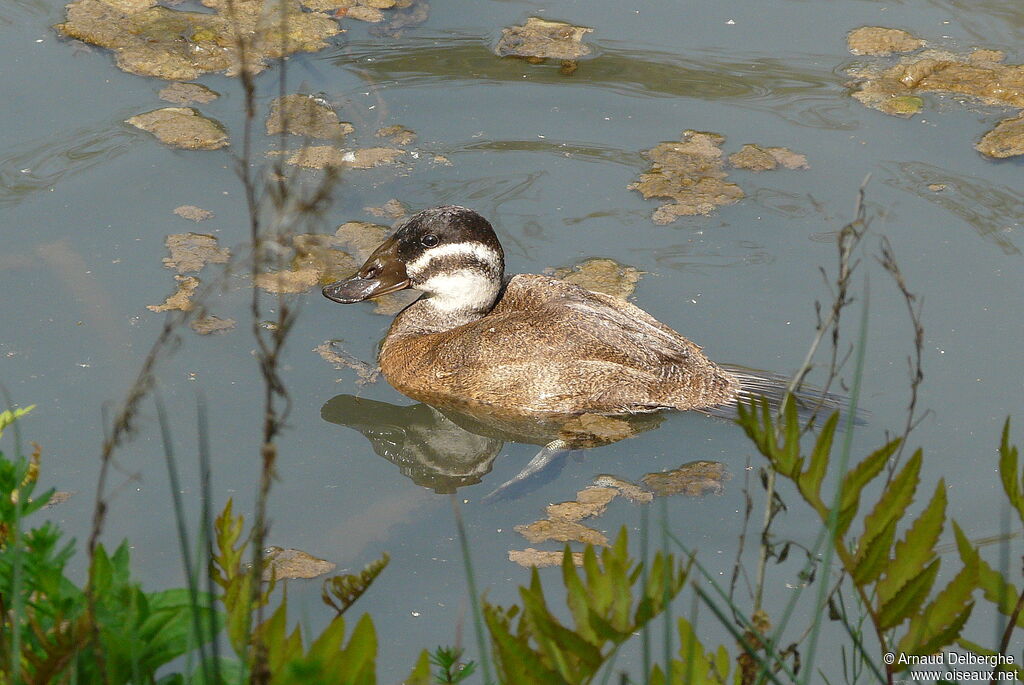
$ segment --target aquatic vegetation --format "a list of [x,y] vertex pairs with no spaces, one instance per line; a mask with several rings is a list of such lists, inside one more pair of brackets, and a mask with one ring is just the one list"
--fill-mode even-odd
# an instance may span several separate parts
[[358,385],[364,385],[376,382],[380,374],[379,368],[362,361],[349,353],[341,347],[339,340],[328,340],[313,349],[320,357],[332,365],[337,370],[348,368],[355,371],[358,377],[356,381]]
[[721,145],[726,137],[713,133],[686,130],[682,134],[679,142],[665,142],[640,153],[652,162],[652,168],[627,188],[639,191],[645,199],[666,198],[674,201],[660,206],[652,216],[654,223],[661,225],[671,223],[681,216],[708,215],[718,206],[734,204],[744,197],[743,191],[735,184],[723,181],[727,176],[722,160]]
[[552,273],[556,277],[578,285],[589,290],[600,292],[622,299],[627,299],[634,291],[644,273],[633,267],[620,264],[611,259],[603,258],[591,258],[573,266],[557,269]]
[[392,125],[378,129],[375,133],[375,137],[386,138],[392,143],[396,145],[408,145],[416,140],[417,134],[413,131],[401,125]]
[[313,96],[299,93],[276,98],[271,103],[270,112],[266,122],[266,134],[271,135],[286,133],[312,138],[340,140],[355,130],[348,122],[341,122],[336,112],[323,100]]
[[[508,555],[509,561],[525,567],[542,567],[561,566],[565,559],[564,553],[559,551],[538,550],[530,546],[522,550],[509,550]],[[574,566],[583,566],[583,552],[572,552],[570,558]]]
[[724,481],[731,478],[724,464],[717,462],[698,460],[668,471],[644,474],[639,481],[656,496],[660,497],[681,494],[691,497],[699,497],[709,493],[720,495],[724,492]]
[[207,314],[202,316],[195,318],[189,323],[190,328],[195,332],[200,335],[222,334],[234,329],[236,325],[236,321],[232,319],[223,319],[214,315]]
[[173,213],[183,218],[196,222],[207,220],[215,215],[211,212],[193,205],[183,205],[174,209]]
[[191,298],[200,284],[199,278],[188,276],[175,275],[174,277],[177,284],[177,290],[165,300],[165,302],[159,305],[147,305],[147,309],[156,312],[163,312],[175,310],[186,311],[191,310],[193,306]]
[[215,150],[229,145],[227,133],[221,124],[203,116],[193,108],[181,108],[174,107],[159,109],[129,118],[126,123],[151,133],[163,143],[172,147],[194,150]]
[[[162,259],[163,267],[177,271],[180,274],[200,271],[207,263],[222,264],[227,263],[230,257],[229,249],[219,247],[217,238],[212,235],[187,232],[185,233],[168,235],[165,240],[170,256]],[[180,214],[176,209],[175,213]]]
[[397,220],[402,218],[408,214],[407,208],[396,198],[392,198],[386,202],[380,207],[364,207],[363,211],[373,216],[389,218],[393,220]]
[[196,83],[175,82],[160,90],[158,96],[163,100],[177,104],[185,105],[193,103],[205,104],[218,98],[220,94],[206,86]]
[[[977,49],[966,55],[931,49],[903,58],[893,65],[859,65],[847,71],[854,77],[852,96],[864,105],[891,115],[908,117],[921,111],[925,104],[919,93],[945,93],[967,96],[983,104],[1024,108],[1024,65],[1004,65],[1005,54],[997,50]],[[1003,158],[1024,153],[1024,130],[1020,115],[1003,120],[975,146],[978,151],[990,157]],[[852,41],[849,49],[855,54],[891,54],[882,52],[861,52]],[[907,48],[912,51],[927,45],[923,40],[919,46]]]
[[222,71],[235,76],[242,67],[238,36],[247,36],[245,68],[255,74],[265,68],[265,60],[297,52],[315,52],[327,46],[326,40],[342,31],[333,18],[321,12],[305,11],[297,0],[205,0],[203,4],[215,12],[209,13],[177,10],[157,4],[157,0],[77,0],[67,5],[67,21],[54,27],[63,35],[114,51],[118,67],[127,72],[173,80],[192,80],[204,73]]
[[342,149],[332,146],[305,146],[288,157],[287,164],[311,169],[342,168],[367,169],[383,165],[393,164],[408,153],[404,150],[384,147],[374,147],[349,150]]
[[993,129],[984,135],[976,145],[978,151],[990,157],[997,158],[1006,158],[1018,155],[1024,154],[1024,113],[1019,116],[1003,120]]
[[624,497],[630,501],[636,503],[648,503],[653,501],[654,496],[651,491],[628,480],[611,474],[600,474],[593,479],[593,484],[597,486],[615,489]]
[[542,519],[531,523],[518,525],[513,528],[533,544],[550,540],[563,542],[574,541],[601,546],[608,546],[608,541],[605,535],[598,531],[576,522],[563,519]]
[[263,581],[291,579],[303,579],[314,578],[331,572],[336,568],[336,564],[316,557],[297,549],[286,549],[276,546],[271,546],[265,549],[263,575]]
[[590,47],[582,43],[582,38],[594,29],[574,25],[562,22],[529,17],[524,25],[504,28],[495,49],[496,54],[503,57],[508,56],[520,57],[532,62],[538,63],[550,58],[568,61],[590,54]]
[[752,144],[746,144],[740,151],[729,156],[729,163],[735,168],[756,171],[774,170],[781,166],[789,170],[804,169],[809,168],[806,156],[792,151],[784,147],[763,147]]
[[864,26],[850,32],[847,37],[848,48],[851,53],[857,55],[865,55],[886,56],[896,53],[911,52],[925,45],[925,41],[917,38],[904,30],[872,26]]
[[[661,225],[672,223],[681,216],[710,215],[717,207],[735,204],[745,197],[745,192],[737,185],[728,181],[721,147],[726,137],[717,133],[684,130],[678,142],[664,142],[640,153],[652,163],[650,170],[640,175],[639,180],[627,187],[641,193],[645,199],[662,198],[673,200],[658,208],[651,216],[654,223]],[[781,166],[788,169],[803,169],[808,167],[806,157],[783,147],[764,147],[748,144],[740,151],[730,156],[729,160],[733,167],[758,171],[775,169]]]
[[553,520],[576,521],[595,516],[601,515],[606,510],[607,506],[619,493],[613,488],[590,486],[576,493],[576,500],[547,505],[546,510],[549,519]]

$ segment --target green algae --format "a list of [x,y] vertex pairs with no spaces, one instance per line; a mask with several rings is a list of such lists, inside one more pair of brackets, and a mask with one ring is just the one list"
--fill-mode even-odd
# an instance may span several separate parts
[[[922,111],[924,103],[920,93],[934,93],[964,96],[985,105],[1024,108],[1024,65],[1004,63],[1005,56],[1001,51],[977,48],[965,55],[930,49],[900,59],[894,64],[857,65],[848,71],[855,78],[850,95],[867,107],[895,116],[909,117]],[[1021,117],[1019,113],[1002,121],[976,144],[976,150],[990,157],[1003,158],[1024,154],[1024,127],[1019,124]],[[889,54],[855,52],[853,54]]]
[[924,41],[903,30],[873,26],[864,26],[850,32],[847,38],[849,51],[853,54],[862,55],[887,56],[896,53],[911,52],[925,45]]
[[112,50],[115,54],[117,66],[127,72],[172,80],[192,80],[204,73],[222,71],[235,76],[241,67],[240,35],[245,37],[247,66],[253,73],[265,69],[265,60],[299,52],[315,52],[327,46],[326,40],[342,31],[334,19],[324,13],[304,11],[298,0],[238,0],[229,4],[229,0],[203,0],[203,4],[214,12],[181,11],[157,5],[155,0],[77,0],[66,6],[68,19],[54,28],[62,35]]
[[620,264],[612,259],[602,258],[592,258],[571,267],[556,269],[553,275],[558,278],[575,284],[592,291],[604,293],[620,299],[627,299],[633,292],[644,273],[633,267]]
[[292,94],[274,99],[271,104],[270,111],[266,124],[266,131],[269,136],[284,133],[312,138],[340,140],[355,130],[348,122],[341,122],[336,112],[324,100],[305,94]]
[[196,110],[192,108],[168,107],[141,114],[127,119],[126,123],[153,134],[161,142],[172,147],[193,150],[215,150],[229,145],[228,135],[223,126],[218,122],[203,116]]
[[556,21],[550,21],[531,16],[524,25],[504,28],[494,51],[500,56],[519,57],[538,62],[549,58],[570,61],[591,53],[591,48],[581,42],[583,37],[594,29]]

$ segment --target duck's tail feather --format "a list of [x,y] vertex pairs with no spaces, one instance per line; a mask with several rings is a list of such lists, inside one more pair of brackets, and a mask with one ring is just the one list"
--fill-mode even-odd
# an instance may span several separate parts
[[[778,374],[736,365],[721,365],[724,369],[736,377],[741,383],[740,391],[729,403],[703,410],[705,414],[733,420],[738,417],[738,403],[748,404],[762,397],[768,400],[770,409],[778,410],[786,396],[791,378]],[[837,410],[843,418],[848,415],[850,410],[849,397],[825,391],[803,383],[793,394],[799,418],[803,422],[816,415],[821,422]],[[854,423],[860,425],[865,423],[866,412],[859,409],[854,417]]]

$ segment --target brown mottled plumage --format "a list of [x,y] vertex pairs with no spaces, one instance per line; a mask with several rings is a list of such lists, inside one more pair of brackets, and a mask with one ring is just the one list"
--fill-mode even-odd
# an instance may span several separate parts
[[661,409],[707,409],[734,403],[743,392],[739,377],[710,361],[695,344],[630,303],[547,276],[522,274],[505,281],[502,250],[488,222],[470,209],[450,206],[428,209],[412,217],[371,256],[355,276],[324,288],[325,297],[346,304],[411,286],[426,293],[396,317],[380,350],[381,371],[395,388],[414,399],[454,406],[483,406],[509,412],[573,414],[618,414],[652,412]]
[[522,273],[511,278],[496,305],[486,316],[448,330],[429,333],[432,313],[423,301],[412,304],[395,319],[380,351],[381,370],[390,383],[405,394],[428,403],[431,399],[461,400],[523,411],[571,414],[584,412],[610,414],[645,412],[666,408],[681,409],[705,408],[725,403],[736,395],[738,381],[705,357],[699,347],[630,303],[550,277]]

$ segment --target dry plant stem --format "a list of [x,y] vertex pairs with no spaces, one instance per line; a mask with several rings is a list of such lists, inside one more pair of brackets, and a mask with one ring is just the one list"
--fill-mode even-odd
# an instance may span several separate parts
[[[816,304],[819,314],[819,321],[816,328],[816,333],[801,365],[794,374],[787,388],[787,395],[795,392],[811,369],[813,360],[827,333],[832,330],[832,346],[828,377],[823,389],[823,394],[828,391],[842,364],[839,357],[839,324],[843,309],[852,302],[849,292],[850,279],[860,261],[852,259],[853,252],[862,240],[867,228],[867,222],[864,205],[865,188],[870,179],[870,174],[863,181],[858,191],[854,220],[842,228],[838,237],[838,271],[835,281],[835,290],[831,289],[831,281],[822,268],[822,274],[833,295],[832,304],[825,318],[820,318],[820,304]],[[766,489],[766,499],[755,584],[754,608],[759,611],[762,607],[763,592],[768,556],[767,541],[774,516],[773,507],[775,492],[775,471],[769,468]],[[781,406],[776,416],[776,439],[781,435]],[[815,417],[813,413],[805,428],[810,429]]]
[[[156,365],[164,352],[176,346],[181,341],[176,330],[190,318],[189,312],[181,312],[166,318],[160,334],[152,346],[110,427],[102,446],[100,471],[97,483],[91,531],[87,545],[88,565],[92,568],[99,540],[105,525],[107,509],[106,491],[110,470],[114,462],[114,453],[134,431],[140,405],[154,387]],[[94,657],[101,673],[104,669],[104,656],[100,641],[99,628],[96,619],[96,600],[91,571],[85,589],[88,623],[91,627]]]
[[887,482],[891,480],[908,441],[907,438],[914,428],[923,420],[927,413],[919,417],[915,417],[918,398],[918,390],[923,380],[922,359],[924,330],[921,321],[921,315],[923,300],[911,293],[906,284],[897,262],[891,244],[883,235],[880,248],[881,254],[877,259],[885,270],[892,276],[904,299],[914,332],[914,352],[912,357],[908,356],[908,367],[911,381],[910,396],[907,408],[906,420],[902,434],[902,441],[897,452],[889,462],[887,478]]
[[[1008,618],[1007,624],[1004,630],[998,651],[999,654],[1005,655],[1008,651],[1009,643],[1022,611],[1024,611],[1024,591],[1021,592],[1013,610]],[[993,669],[993,673],[990,682],[995,684],[996,680],[995,674],[1000,670],[998,666]]]
[[[250,606],[257,607],[256,625],[262,624],[263,618],[259,598],[262,591],[263,558],[262,551],[266,537],[266,498],[273,475],[275,451],[272,443],[275,421],[273,398],[275,390],[267,380],[266,371],[271,354],[260,325],[262,311],[259,288],[253,287],[251,305],[253,335],[257,345],[256,356],[265,379],[264,404],[264,417],[261,449],[261,474],[252,533],[252,576]],[[235,30],[234,39],[239,54],[239,77],[243,90],[245,115],[243,128],[241,156],[235,159],[237,172],[242,183],[248,211],[252,254],[252,274],[254,281],[263,270],[263,251],[259,191],[252,169],[253,126],[256,116],[256,91],[254,75],[249,68],[249,37],[240,32],[237,11],[234,0],[227,0],[228,15]],[[252,646],[252,658],[250,672],[250,683],[268,683],[270,679],[267,650],[261,639],[256,637]],[[246,633],[254,634],[250,620]]]

